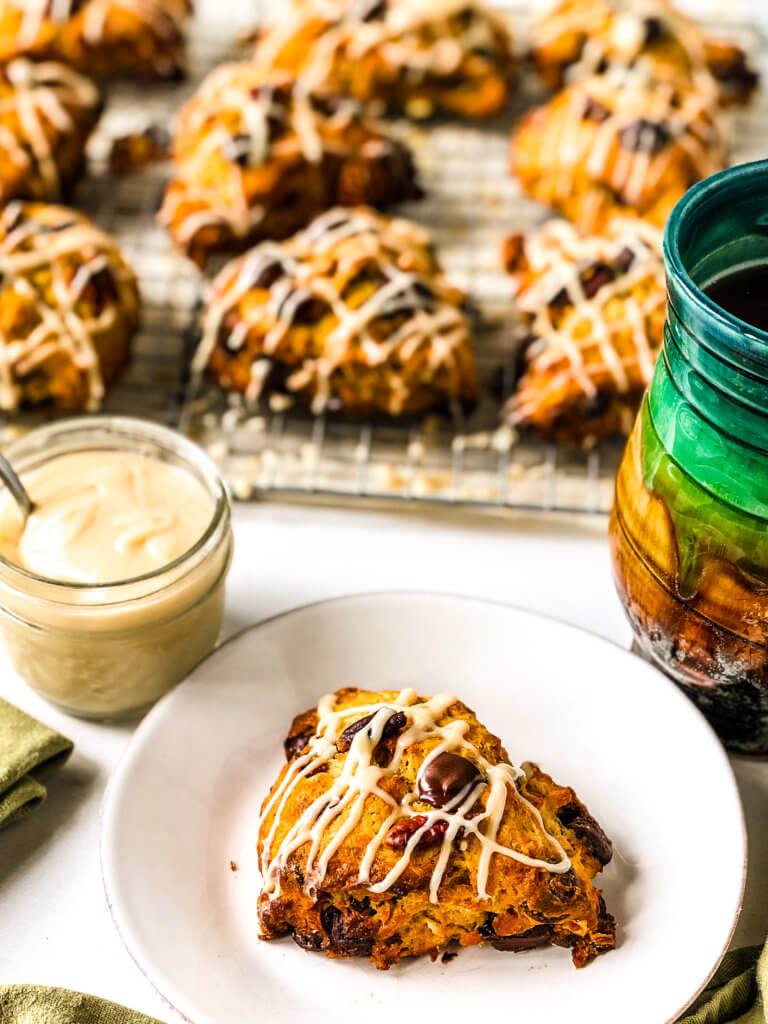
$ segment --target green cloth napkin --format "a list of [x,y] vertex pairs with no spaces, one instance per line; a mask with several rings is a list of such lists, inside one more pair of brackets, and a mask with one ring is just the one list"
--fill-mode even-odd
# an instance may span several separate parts
[[156,1019],[95,997],[62,989],[31,985],[0,986],[0,1021],[4,1024],[163,1024]]
[[764,947],[757,946],[733,951],[727,954],[710,983],[677,1024],[768,1024],[768,941]]
[[71,754],[73,747],[72,742],[0,698],[0,829],[20,819],[41,803],[47,794],[43,781],[54,769],[64,763]]

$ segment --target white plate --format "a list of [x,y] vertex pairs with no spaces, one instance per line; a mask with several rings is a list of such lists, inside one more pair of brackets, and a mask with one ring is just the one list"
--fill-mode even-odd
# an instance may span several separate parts
[[[705,984],[725,950],[740,910],[745,862],[745,837],[740,803],[728,759],[703,718],[672,684],[644,662],[594,635],[509,607],[467,599],[421,594],[390,594],[348,598],[299,609],[250,629],[220,649],[154,709],[137,732],[108,789],[103,813],[102,858],[106,894],[117,928],[136,962],[167,1001],[195,1024],[229,1024],[307,1020],[383,1024],[405,1021],[465,1022],[502,1014],[512,1020],[587,1022],[621,1020],[622,1024],[663,1024],[674,1019]],[[548,948],[514,955],[475,947],[446,965],[421,958],[379,973],[366,961],[333,961],[301,950],[289,940],[266,944],[257,939],[255,842],[258,807],[282,764],[282,741],[293,716],[341,685],[456,692],[503,741],[514,761],[536,760],[558,780],[573,786],[615,842],[615,858],[603,876],[607,905],[619,921],[618,948],[577,972],[566,949]]]

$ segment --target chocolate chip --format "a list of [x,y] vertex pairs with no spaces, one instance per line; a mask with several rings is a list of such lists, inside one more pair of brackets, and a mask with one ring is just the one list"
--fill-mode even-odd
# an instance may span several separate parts
[[306,747],[311,737],[311,734],[301,734],[293,736],[289,736],[285,739],[283,745],[287,762],[299,756]]
[[654,155],[661,151],[668,143],[671,137],[668,129],[664,124],[643,118],[639,118],[626,125],[619,135],[621,145],[628,151]]
[[444,963],[448,963],[457,958],[458,954],[456,951],[447,951],[442,954],[441,961]]
[[613,849],[612,843],[596,820],[577,803],[572,802],[563,806],[557,813],[558,820],[581,840],[589,853],[603,866],[607,865],[612,858]]
[[517,952],[535,948],[551,942],[553,934],[552,928],[547,925],[537,925],[531,929],[518,935],[508,936],[495,936],[489,941],[496,950]]
[[270,288],[274,283],[285,275],[285,270],[282,264],[278,261],[272,261],[263,266],[255,276],[250,285],[251,288],[256,288],[265,290]]
[[388,6],[387,0],[359,0],[355,13],[357,18],[363,22],[369,22],[377,20],[381,20],[386,17]]
[[[368,715],[347,726],[338,738],[336,745],[338,750],[342,753],[348,751],[356,735],[371,723],[377,712],[373,712]],[[381,733],[381,740],[387,740],[399,734],[407,723],[407,716],[402,712],[393,712],[385,723]]]
[[419,796],[425,802],[439,808],[443,807],[455,800],[462,792],[466,798],[471,789],[478,783],[483,780],[483,776],[475,764],[465,758],[449,752],[443,752],[427,762],[419,775],[418,784]]
[[573,304],[571,298],[566,288],[562,287],[551,299],[547,300],[547,306],[552,310],[558,310]]
[[111,270],[107,267],[103,267],[91,275],[88,282],[83,291],[83,298],[92,303],[97,313],[102,312],[108,304],[117,302],[118,296],[117,284]]
[[367,896],[363,896],[362,899],[358,899],[350,895],[349,900],[350,907],[356,912],[365,916],[375,916],[376,911],[371,905],[370,898]]
[[624,247],[616,258],[615,264],[619,272],[626,273],[630,268],[634,262],[636,257],[635,253],[630,247]]
[[342,954],[352,956],[370,956],[373,944],[373,937],[366,929],[362,923],[356,923],[346,919],[341,911],[332,905],[328,905],[321,910],[321,922],[330,940],[333,951]]
[[589,299],[593,298],[603,286],[613,281],[615,277],[615,272],[613,268],[604,263],[595,263],[581,272],[580,279],[585,296]]
[[611,116],[611,111],[598,101],[589,96],[585,100],[582,116],[583,120],[590,120],[601,124]]

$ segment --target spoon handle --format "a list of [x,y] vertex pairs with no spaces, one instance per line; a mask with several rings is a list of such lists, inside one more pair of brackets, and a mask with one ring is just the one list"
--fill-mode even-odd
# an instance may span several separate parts
[[6,458],[0,453],[0,478],[6,484],[19,507],[25,520],[34,512],[35,505],[25,488],[18,475]]

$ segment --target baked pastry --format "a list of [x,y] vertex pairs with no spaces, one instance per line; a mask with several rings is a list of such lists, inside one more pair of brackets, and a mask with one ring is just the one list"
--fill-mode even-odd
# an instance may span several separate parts
[[561,91],[551,101],[523,116],[513,140],[511,164],[527,194],[558,209],[585,232],[600,231],[613,216],[635,214],[663,227],[674,205],[691,185],[726,166],[727,147],[723,129],[707,93],[671,82],[649,79],[640,70],[626,71],[615,70],[577,82]]
[[95,77],[126,75],[147,78],[177,78],[184,69],[185,22],[191,11],[191,0],[0,0],[0,61],[7,61],[22,54],[39,59],[61,60]]
[[425,118],[439,111],[475,118],[493,116],[506,106],[514,64],[513,49],[506,23],[500,14],[476,0],[286,0],[286,10],[264,31],[255,51],[255,61],[261,65],[282,68],[301,77],[314,92],[351,96],[363,102],[377,101],[394,110],[403,110],[412,117]]
[[213,252],[239,252],[262,238],[283,239],[307,224],[316,214],[336,204],[381,206],[421,196],[409,150],[363,117],[362,109],[353,101],[315,96],[281,72],[267,75],[251,63],[227,65],[214,71],[181,114],[174,149],[178,175],[168,188],[161,216],[179,246],[201,266]]
[[506,245],[506,265],[517,281],[517,301],[527,325],[524,370],[515,391],[505,406],[504,419],[513,427],[532,431],[546,438],[587,447],[606,436],[629,433],[662,344],[666,305],[665,275],[661,250],[661,231],[641,221],[616,221],[601,236],[583,237],[566,221],[553,221],[528,236],[511,236]]
[[303,949],[325,951],[329,957],[367,957],[384,970],[406,957],[428,954],[434,959],[450,941],[466,946],[487,943],[502,951],[519,951],[549,944],[568,947],[577,968],[615,947],[615,924],[592,880],[612,856],[611,842],[571,788],[560,786],[533,764],[513,767],[501,743],[458,698],[442,693],[427,700],[411,690],[371,692],[348,688],[328,696],[294,720],[285,743],[287,761],[261,808],[258,846],[263,883],[257,910],[264,939],[290,935]]
[[318,217],[307,229],[281,245],[265,242],[225,267],[216,278],[204,317],[202,340],[193,365],[199,373],[207,367],[222,387],[245,393],[253,402],[263,393],[281,392],[310,404],[314,411],[339,408],[352,415],[413,413],[454,402],[469,404],[475,399],[477,389],[469,326],[463,307],[464,295],[445,280],[431,251],[429,233],[410,221],[386,218],[367,209],[336,209]]
[[139,296],[135,276],[123,259],[114,242],[82,214],[61,206],[13,201],[0,213],[0,410],[14,411],[23,406],[47,404],[59,409],[76,411],[95,410],[129,356],[131,339],[138,325]]
[[99,92],[91,81],[61,64],[49,62],[37,64],[20,57],[0,69],[0,205],[16,197],[56,200],[77,175],[83,164],[86,143],[100,115],[101,103]]
[[533,57],[541,77],[553,88],[616,66],[627,68],[642,66],[656,77],[680,79],[707,91],[725,105],[746,101],[757,86],[758,76],[748,65],[746,52],[728,41],[707,38],[695,23],[685,17],[666,0],[559,0],[552,8],[533,21]]

